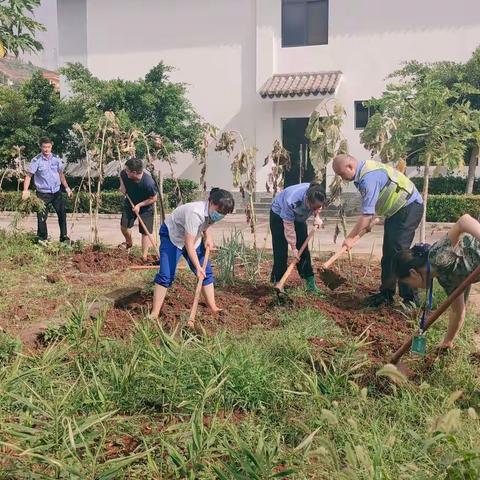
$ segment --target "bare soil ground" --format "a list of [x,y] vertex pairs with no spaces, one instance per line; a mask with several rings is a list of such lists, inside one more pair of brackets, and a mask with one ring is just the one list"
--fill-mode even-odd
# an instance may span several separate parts
[[[348,280],[333,292],[318,280],[322,296],[309,295],[298,289],[303,283],[295,270],[288,282],[289,302],[280,303],[269,281],[271,262],[267,260],[262,264],[254,282],[245,280],[240,270],[240,278],[235,285],[219,286],[216,290],[218,304],[225,309],[218,315],[211,314],[204,303],[200,303],[197,320],[209,335],[224,329],[235,336],[256,327],[270,330],[279,326],[282,315],[308,308],[314,309],[334,322],[351,335],[357,336],[368,329],[368,352],[372,359],[380,360],[399,346],[405,336],[411,334],[411,328],[400,309],[393,308],[367,309],[361,306],[361,300],[377,288],[380,275],[379,261],[365,257],[354,258],[352,265],[347,259],[341,259],[332,269]],[[63,310],[67,301],[73,304],[93,292],[103,294],[118,287],[136,285],[144,288],[141,293],[129,299],[125,304],[112,308],[107,313],[103,329],[106,335],[118,338],[127,337],[133,331],[134,320],[148,312],[151,306],[152,294],[146,279],[153,278],[154,270],[143,276],[130,270],[130,266],[143,263],[141,259],[121,249],[108,249],[96,250],[87,247],[84,251],[59,259],[57,271],[46,273],[42,281],[55,288],[56,295],[31,301],[12,299],[6,313],[0,319],[0,327],[12,334],[18,334],[26,330],[32,335],[32,325],[39,322],[44,323]],[[196,280],[189,271],[181,272],[178,280],[168,294],[161,316],[161,323],[169,330],[186,321],[192,304]],[[315,260],[315,269],[321,268],[321,260]],[[155,263],[153,257],[146,263]]]

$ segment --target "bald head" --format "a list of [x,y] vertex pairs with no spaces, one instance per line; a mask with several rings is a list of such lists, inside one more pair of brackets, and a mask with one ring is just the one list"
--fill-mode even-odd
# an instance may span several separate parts
[[358,164],[358,160],[354,157],[350,155],[346,154],[342,154],[336,156],[333,161],[332,166],[334,172],[344,180],[348,181],[352,181],[355,177],[356,168]]

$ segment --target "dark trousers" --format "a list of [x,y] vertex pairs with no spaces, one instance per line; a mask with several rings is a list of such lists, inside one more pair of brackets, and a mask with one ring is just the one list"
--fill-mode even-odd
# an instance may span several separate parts
[[[410,248],[415,235],[415,232],[421,221],[423,213],[423,205],[415,202],[403,208],[393,216],[385,220],[384,228],[383,251],[383,255],[381,261],[381,286],[380,290],[388,296],[393,297],[396,290],[397,280],[393,270],[394,266],[393,262],[396,253],[401,250]],[[399,295],[406,301],[412,301],[417,293],[405,285],[399,282]]]
[[[275,283],[281,279],[287,268],[289,252],[288,253],[289,246],[285,237],[283,221],[280,216],[270,210],[270,228],[272,237],[273,253],[273,267],[271,275],[271,281]],[[307,278],[313,276],[313,270],[308,246],[301,255],[300,260],[297,264],[297,268],[299,275],[303,278]],[[301,247],[308,235],[307,228],[307,224],[302,222],[294,222],[297,240],[297,250]]]
[[37,192],[37,197],[45,203],[45,211],[37,213],[37,235],[40,240],[47,240],[48,236],[47,223],[49,205],[52,205],[58,217],[58,221],[60,229],[60,241],[64,240],[68,237],[67,235],[66,206],[64,197],[60,191],[53,194]]

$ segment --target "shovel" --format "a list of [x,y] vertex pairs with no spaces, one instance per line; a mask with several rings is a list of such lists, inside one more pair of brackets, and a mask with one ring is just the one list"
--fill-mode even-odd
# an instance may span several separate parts
[[[319,270],[320,277],[326,286],[332,290],[334,290],[347,281],[346,279],[340,275],[329,268],[335,261],[347,251],[347,249],[344,245],[344,247],[327,260],[322,266]],[[374,225],[376,225],[381,220],[377,217],[370,221],[369,225],[360,231],[358,235],[352,240],[354,245],[362,236],[371,231]]]
[[[190,328],[194,328],[195,324],[195,320],[199,302],[201,291],[203,280],[199,278],[197,284],[195,293],[194,300],[187,325]],[[204,260],[202,267],[205,271],[209,258],[210,250],[208,247],[205,250]]]
[[[156,253],[158,259],[160,258],[159,255],[158,247],[153,237],[149,232],[139,213],[136,213],[138,220],[144,231],[148,237],[150,242]],[[134,206],[135,206],[127,193],[125,193],[125,196],[129,202],[133,210]]]
[[[460,296],[472,283],[478,281],[480,274],[480,264],[476,269],[467,276],[463,281],[448,297],[427,319],[424,328],[424,332],[443,314],[456,298]],[[389,363],[396,365],[403,355],[410,350],[415,335],[404,342],[404,344],[393,354],[389,360]]]
[[284,286],[288,278],[299,261],[299,259],[302,254],[307,247],[309,242],[313,238],[316,228],[314,227],[310,232],[302,245],[298,251],[298,258],[295,258],[290,264],[287,269],[278,283],[276,283],[274,287],[276,291],[279,298],[283,298],[286,294],[284,290]]

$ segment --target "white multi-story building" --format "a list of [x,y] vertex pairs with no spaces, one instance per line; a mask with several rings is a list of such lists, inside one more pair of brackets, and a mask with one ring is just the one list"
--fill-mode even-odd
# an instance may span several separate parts
[[[275,139],[280,139],[292,155],[293,166],[286,183],[298,182],[300,157],[305,160],[306,142],[304,131],[309,115],[326,99],[335,98],[342,103],[347,113],[344,131],[352,154],[362,157],[368,154],[360,144],[359,135],[369,116],[361,102],[381,94],[386,84],[386,77],[404,62],[413,59],[423,62],[446,60],[466,61],[480,42],[480,0],[475,0],[304,0],[58,0],[59,63],[80,61],[101,79],[122,78],[136,80],[161,60],[175,67],[171,80],[188,83],[191,102],[204,119],[222,129],[233,129],[241,131],[248,144],[258,147],[257,168],[258,191],[263,191],[268,169],[261,167]],[[209,158],[208,184],[231,188],[230,168],[225,156],[212,152]],[[176,171],[181,176],[199,180],[199,167],[190,155],[180,155]]]

